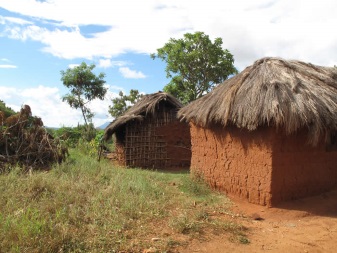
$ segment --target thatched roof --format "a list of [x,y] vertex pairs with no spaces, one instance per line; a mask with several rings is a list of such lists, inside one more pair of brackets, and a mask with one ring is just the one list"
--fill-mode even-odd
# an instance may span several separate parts
[[179,110],[182,106],[181,102],[171,95],[167,93],[163,92],[158,92],[151,94],[145,95],[133,106],[128,110],[121,116],[117,118],[111,123],[106,127],[104,134],[104,139],[106,140],[110,138],[112,134],[116,132],[119,128],[123,126],[127,123],[131,121],[139,121],[143,120],[147,116],[151,115],[155,116],[156,112],[158,108],[159,104],[164,103],[168,106],[170,106]]
[[287,135],[303,127],[309,129],[309,141],[314,144],[322,137],[326,137],[337,128],[337,68],[324,67],[293,60],[288,61],[280,58],[264,58],[257,61],[240,73],[216,87],[212,92],[182,108],[178,113],[178,117],[182,120],[191,121],[200,126],[205,127],[215,123],[223,124],[223,126],[232,125],[250,130],[254,130],[263,125],[268,125],[286,129]]

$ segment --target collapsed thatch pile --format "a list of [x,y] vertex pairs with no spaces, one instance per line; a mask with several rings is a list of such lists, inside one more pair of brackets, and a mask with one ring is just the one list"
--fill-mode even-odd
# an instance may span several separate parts
[[179,111],[178,115],[182,120],[191,121],[199,126],[206,127],[217,122],[223,126],[232,125],[250,130],[254,130],[260,126],[267,125],[284,128],[287,134],[293,133],[301,128],[307,128],[309,132],[309,141],[315,145],[322,136],[327,139],[331,134],[337,130],[337,68],[323,67],[294,60],[288,61],[278,58],[264,58],[257,61],[239,74],[221,84],[210,93],[186,106]]
[[155,115],[156,110],[161,102],[166,102],[164,103],[169,104],[173,107],[179,109],[183,106],[176,98],[169,94],[164,92],[157,92],[157,93],[145,95],[133,106],[125,112],[125,114],[117,118],[116,120],[109,124],[105,130],[104,137],[105,140],[109,139],[117,130],[128,122],[136,120],[137,121],[141,121],[148,115]]
[[9,167],[9,165],[19,165],[27,168],[38,169],[45,169],[51,166],[51,164],[64,160],[68,150],[64,147],[48,133],[44,127],[41,119],[37,117],[33,117],[29,106],[25,105],[20,112],[6,118],[4,113],[0,111],[0,172]]

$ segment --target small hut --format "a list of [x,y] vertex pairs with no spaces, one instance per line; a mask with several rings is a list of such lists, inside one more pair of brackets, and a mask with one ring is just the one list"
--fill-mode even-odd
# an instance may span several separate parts
[[154,168],[159,168],[163,169],[172,168],[189,168],[191,156],[189,124],[181,122],[177,119],[177,112],[183,105],[171,95],[163,92],[159,92],[153,94],[145,95],[132,107],[123,115],[119,117],[105,128],[104,140],[108,140],[114,133],[115,137],[115,155],[118,164],[131,167]]
[[257,61],[239,74],[221,84],[208,94],[181,109],[178,114],[181,119],[190,122],[192,151],[191,166],[191,173],[200,176],[213,187],[229,194],[241,197],[253,203],[271,206],[283,201],[318,194],[331,189],[337,185],[337,149],[336,140],[337,118],[337,68],[322,67],[294,60],[289,61],[279,58],[264,58]]

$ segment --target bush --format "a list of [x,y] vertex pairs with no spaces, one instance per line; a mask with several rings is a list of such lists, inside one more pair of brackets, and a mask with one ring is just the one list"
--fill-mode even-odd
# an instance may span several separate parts
[[54,136],[65,142],[68,147],[73,147],[71,148],[77,147],[78,143],[79,144],[80,140],[84,140],[88,142],[90,142],[94,139],[95,139],[98,132],[98,129],[97,131],[91,123],[88,127],[87,127],[83,125],[79,125],[76,127],[66,127],[64,126],[54,131]]
[[60,128],[56,130],[55,129],[54,136],[65,142],[67,146],[72,147],[76,147],[79,141],[82,136],[82,134],[79,127],[74,127],[76,128],[70,127],[66,127],[64,126]]

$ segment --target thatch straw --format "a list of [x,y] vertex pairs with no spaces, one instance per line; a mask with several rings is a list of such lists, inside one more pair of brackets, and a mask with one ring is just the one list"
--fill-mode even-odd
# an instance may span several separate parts
[[337,68],[323,67],[294,60],[288,61],[278,58],[264,58],[257,61],[239,74],[221,84],[208,94],[184,107],[178,113],[178,117],[183,120],[190,121],[200,126],[205,127],[218,122],[224,126],[231,125],[250,130],[255,130],[260,126],[267,125],[285,129],[286,133],[290,134],[305,126],[309,131],[309,142],[315,145],[322,136],[327,139],[337,129]]
[[156,111],[161,103],[165,103],[166,105],[170,106],[179,110],[182,106],[181,102],[171,95],[167,93],[161,92],[145,95],[133,106],[122,115],[109,124],[105,130],[104,137],[105,140],[109,139],[113,133],[115,133],[119,128],[123,126],[130,121],[141,121],[146,117],[150,115],[154,116],[156,115]]

